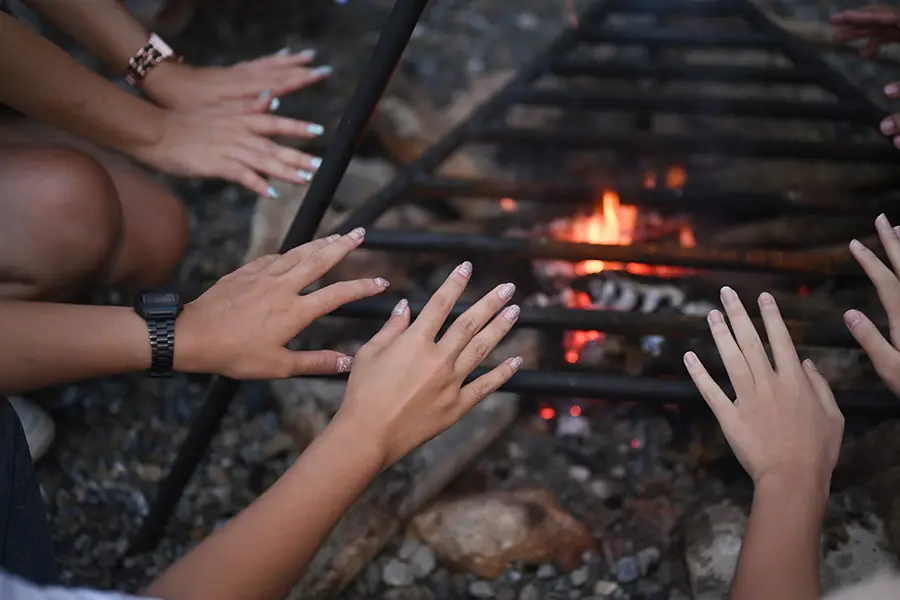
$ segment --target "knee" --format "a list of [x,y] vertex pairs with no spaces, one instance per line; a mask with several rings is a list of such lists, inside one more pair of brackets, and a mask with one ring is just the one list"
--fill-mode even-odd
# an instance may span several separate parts
[[141,215],[141,219],[126,219],[121,268],[114,276],[116,280],[112,282],[116,287],[129,291],[159,287],[170,280],[187,251],[190,237],[190,223],[187,211],[180,199],[163,186],[154,185],[141,195],[152,210]]

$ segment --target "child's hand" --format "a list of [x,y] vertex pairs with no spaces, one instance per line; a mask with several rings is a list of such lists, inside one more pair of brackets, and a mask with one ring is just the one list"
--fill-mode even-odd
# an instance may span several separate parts
[[715,382],[693,352],[686,353],[684,360],[691,377],[715,414],[734,453],[756,484],[770,476],[813,486],[827,497],[830,479],[840,449],[844,420],[827,382],[810,360],[800,363],[788,331],[772,296],[764,293],[759,298],[759,304],[775,363],[774,371],[761,341],[747,313],[736,294],[731,288],[725,287],[720,294],[734,333],[733,337],[721,312],[713,309],[708,318],[710,328],[736,395],[733,402]]
[[866,7],[849,10],[837,13],[831,17],[830,22],[836,27],[834,37],[836,41],[848,43],[864,39],[868,41],[860,51],[860,56],[864,58],[872,58],[881,46],[890,43],[900,41],[900,9],[892,6],[882,5],[873,5]]
[[401,301],[381,331],[358,352],[354,360],[343,404],[335,420],[352,420],[375,440],[383,467],[387,467],[418,446],[452,425],[476,404],[507,381],[523,363],[521,357],[512,358],[463,387],[464,380],[510,330],[519,315],[519,308],[513,304],[491,319],[512,297],[514,286],[510,283],[498,286],[457,319],[437,343],[435,338],[467,284],[473,266],[466,261],[455,270],[433,296],[411,326],[408,305]]
[[186,306],[176,323],[175,369],[184,372],[216,373],[239,379],[273,379],[305,374],[332,374],[349,370],[351,357],[329,350],[299,352],[286,349],[286,344],[313,321],[349,302],[381,293],[390,284],[381,277],[339,282],[302,296],[298,294],[324,275],[362,242],[365,232],[361,228],[344,235],[315,240],[281,255],[264,256],[223,277],[197,299]]
[[891,342],[887,340],[864,314],[857,310],[848,310],[844,316],[845,322],[853,335],[869,356],[876,370],[885,383],[895,394],[900,395],[900,314],[900,282],[896,273],[900,266],[900,241],[897,228],[892,227],[886,216],[882,214],[876,220],[876,229],[894,270],[889,268],[870,250],[857,240],[850,242],[850,250],[875,286],[876,290],[889,319]]

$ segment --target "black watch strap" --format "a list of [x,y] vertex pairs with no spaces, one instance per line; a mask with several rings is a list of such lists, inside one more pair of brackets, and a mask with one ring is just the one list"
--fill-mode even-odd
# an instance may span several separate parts
[[149,372],[149,377],[170,377],[173,371],[174,357],[175,325],[175,319],[171,318],[164,319],[147,319],[151,351],[151,366]]

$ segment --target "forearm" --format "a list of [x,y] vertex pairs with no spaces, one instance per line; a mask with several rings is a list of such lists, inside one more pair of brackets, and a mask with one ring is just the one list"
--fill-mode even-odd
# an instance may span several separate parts
[[165,600],[280,600],[285,597],[337,521],[380,470],[380,457],[366,445],[367,434],[361,427],[336,419],[307,449],[294,465],[259,499],[152,582],[146,591],[147,595]]
[[0,394],[12,394],[77,380],[82,380],[149,368],[150,350],[147,326],[131,308],[100,306],[90,306],[12,301],[2,301],[0,305]]
[[814,600],[819,598],[819,540],[822,520],[828,497],[820,491],[824,488],[817,482],[804,482],[802,476],[793,478],[763,478],[756,487],[748,528],[742,544],[737,570],[731,592],[731,600],[756,600],[763,598],[774,600]]
[[[105,146],[128,153],[137,148],[154,144],[162,134],[163,110],[122,90],[77,62],[61,49],[5,13],[0,12],[0,101],[39,121],[59,128]],[[77,2],[65,2],[60,4],[80,4]]]

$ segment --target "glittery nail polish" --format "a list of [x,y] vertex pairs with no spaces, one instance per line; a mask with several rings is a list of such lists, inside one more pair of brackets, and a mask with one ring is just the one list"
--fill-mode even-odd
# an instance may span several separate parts
[[513,283],[504,283],[498,288],[497,292],[500,298],[505,301],[509,300],[513,295],[515,291],[516,287]]
[[405,299],[401,299],[395,306],[392,311],[392,315],[398,316],[404,314],[408,307],[408,301]]
[[379,287],[386,288],[390,286],[390,282],[386,279],[382,277],[375,277],[374,280],[375,282]]
[[365,228],[359,227],[354,229],[347,234],[350,238],[354,240],[359,241],[363,240],[365,233]]
[[337,359],[337,373],[345,373],[351,370],[353,360],[352,357],[344,356]]
[[473,264],[469,261],[465,261],[457,267],[456,271],[461,275],[465,277],[470,277],[473,271]]
[[518,318],[520,314],[520,307],[517,305],[512,305],[503,310],[503,317],[510,321],[515,322]]

